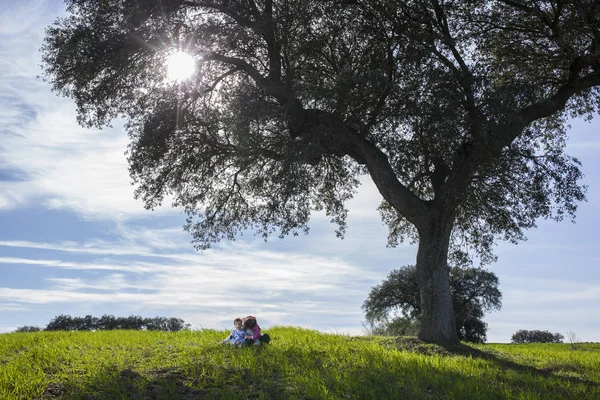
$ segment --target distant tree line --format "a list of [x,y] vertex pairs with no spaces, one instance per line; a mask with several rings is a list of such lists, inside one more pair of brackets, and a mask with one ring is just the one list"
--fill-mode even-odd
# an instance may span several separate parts
[[511,342],[516,344],[531,343],[562,343],[564,338],[563,334],[557,333],[552,333],[548,331],[534,330],[519,330],[513,334],[511,338]]
[[43,329],[37,326],[23,326],[16,329],[15,332],[35,332],[40,331]]
[[[105,330],[140,330],[161,331],[174,332],[188,329],[192,326],[180,318],[170,317],[172,318],[163,317],[145,318],[133,315],[128,317],[116,317],[112,315],[104,315],[100,318],[89,315],[82,317],[74,317],[62,314],[53,318],[43,330],[48,331],[82,331]],[[36,326],[24,326],[17,329],[16,332],[30,332],[41,331],[42,329]]]

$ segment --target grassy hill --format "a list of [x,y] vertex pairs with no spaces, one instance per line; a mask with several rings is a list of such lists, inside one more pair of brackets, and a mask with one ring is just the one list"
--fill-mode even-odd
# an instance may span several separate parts
[[236,349],[218,344],[229,332],[208,330],[172,333],[130,331],[13,333],[0,335],[0,399],[300,399],[600,399],[600,344],[579,344],[574,350],[569,344],[525,345],[492,344],[475,346],[461,346],[450,350],[422,343],[412,338],[348,337],[289,327],[275,327],[268,330],[273,340],[268,346]]

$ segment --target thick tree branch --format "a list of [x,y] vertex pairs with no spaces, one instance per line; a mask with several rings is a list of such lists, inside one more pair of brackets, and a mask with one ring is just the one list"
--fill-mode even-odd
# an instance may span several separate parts
[[[309,124],[316,122],[315,126],[308,126],[307,130],[316,130],[322,141],[324,141],[326,146],[330,143],[329,152],[338,149],[358,162],[366,166],[373,181],[381,194],[386,201],[419,229],[428,221],[430,212],[425,202],[423,201],[399,181],[385,153],[367,139],[359,132],[348,126],[336,116],[326,112],[315,110],[310,110],[310,115],[314,114],[316,118],[310,118]],[[329,136],[323,139],[323,135]]]
[[431,174],[431,180],[432,186],[434,190],[435,198],[439,198],[443,195],[444,191],[445,181],[450,171],[449,167],[446,164],[443,159],[439,158],[433,159],[434,166],[434,170]]
[[[571,97],[595,86],[600,85],[600,72],[595,71],[582,78],[572,80],[558,89],[554,95],[547,99],[526,107],[519,112],[521,130],[528,125],[537,120],[547,117],[564,108],[567,102]],[[510,134],[506,135],[505,140],[510,140],[506,145],[510,143],[521,131]]]
[[433,51],[448,68],[450,68],[457,78],[465,96],[465,107],[471,119],[472,124],[471,129],[473,137],[480,138],[481,121],[482,117],[476,106],[475,97],[473,87],[474,78],[472,73],[456,46],[456,42],[450,31],[446,14],[443,7],[438,0],[432,0],[437,20],[438,27],[442,34],[441,38],[444,44],[450,51],[454,59],[458,65],[458,67],[442,54],[433,45]]
[[203,89],[199,91],[194,93],[193,100],[195,100],[200,96],[211,92],[215,90],[216,86],[226,78],[231,75],[241,70],[239,67],[235,67],[225,72],[216,78],[209,87]]
[[577,77],[583,65],[579,64],[572,68],[572,74],[566,83],[557,90],[555,94],[546,99],[530,105],[519,111],[516,118],[512,119],[507,125],[498,129],[493,137],[488,137],[486,141],[481,140],[466,142],[456,155],[453,169],[448,182],[452,188],[448,190],[452,196],[461,193],[466,188],[478,166],[501,153],[503,148],[510,145],[522,132],[528,125],[540,119],[548,117],[557,112],[563,110],[566,104],[571,97],[595,86],[600,86],[600,72],[593,72],[582,78]]
[[387,79],[386,86],[379,98],[373,110],[369,115],[366,123],[362,130],[363,135],[367,135],[372,127],[377,123],[378,118],[386,103],[386,101],[390,94],[392,90],[394,75],[394,55],[393,57],[394,50],[390,48],[387,54]]
[[217,61],[234,66],[248,74],[256,83],[260,82],[264,80],[263,76],[260,73],[255,67],[251,65],[246,61],[240,58],[233,57],[227,56],[212,52],[202,54],[204,61],[208,61],[213,60]]
[[294,94],[287,89],[284,84],[279,81],[271,79],[270,77],[265,77],[253,66],[246,61],[240,58],[227,56],[211,52],[203,55],[204,60],[213,60],[237,67],[240,70],[246,73],[253,79],[257,86],[267,94],[274,97],[286,110],[290,118],[294,119],[292,130],[297,130],[301,121],[296,120],[301,117],[302,107],[299,101]]
[[266,0],[262,26],[262,34],[266,42],[269,60],[269,78],[274,81],[279,82],[281,79],[281,62],[280,45],[276,39],[275,30],[275,26],[273,18],[273,0]]

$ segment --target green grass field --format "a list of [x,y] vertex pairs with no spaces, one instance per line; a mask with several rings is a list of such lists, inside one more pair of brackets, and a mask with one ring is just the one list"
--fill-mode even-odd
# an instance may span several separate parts
[[218,344],[229,332],[209,330],[172,333],[129,331],[12,333],[0,335],[0,399],[299,399],[600,399],[600,344],[580,344],[574,349],[569,344],[523,345],[494,344],[471,346],[464,345],[450,350],[422,343],[412,338],[350,337],[288,327],[275,327],[267,330],[273,341],[267,346],[236,349]]

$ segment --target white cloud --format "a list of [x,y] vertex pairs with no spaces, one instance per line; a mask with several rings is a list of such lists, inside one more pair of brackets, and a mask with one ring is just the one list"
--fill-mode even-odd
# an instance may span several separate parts
[[[129,215],[146,215],[150,213],[143,208],[142,202],[134,199],[124,153],[127,145],[127,138],[124,132],[117,129],[87,130],[77,126],[74,121],[73,112],[67,109],[40,111],[35,118],[19,131],[19,135],[8,136],[2,145],[2,157],[5,168],[17,170],[27,178],[25,182],[12,183],[3,192],[4,203],[13,207],[17,205],[26,205],[29,198],[44,195],[46,206],[50,208],[69,209],[89,218],[121,219]],[[49,98],[49,103],[55,101]]]
[[492,342],[508,342],[513,333],[520,329],[536,330],[547,330],[564,334],[569,330],[577,331],[578,336],[583,340],[591,341],[598,340],[598,330],[593,328],[600,323],[595,316],[595,312],[600,306],[600,285],[593,279],[584,282],[565,277],[561,279],[539,278],[512,277],[501,280],[501,289],[503,293],[503,306],[501,312],[493,312],[484,319],[489,324],[488,339]]
[[[63,277],[51,276],[45,280],[50,286],[39,288],[0,288],[0,303],[9,303],[29,307],[71,308],[78,304],[85,304],[87,309],[117,309],[126,314],[138,311],[143,314],[151,310],[175,310],[175,314],[198,326],[215,327],[229,326],[228,317],[245,314],[260,314],[262,320],[271,325],[284,322],[303,321],[324,322],[327,327],[332,320],[339,327],[344,319],[361,319],[360,303],[368,286],[377,283],[357,266],[335,257],[323,257],[287,252],[259,251],[253,246],[240,243],[201,253],[176,253],[163,255],[159,261],[147,263],[103,260],[83,263],[59,260],[38,260],[30,258],[2,257],[0,263],[11,264],[22,264],[47,268],[96,269],[100,272],[94,275]],[[61,248],[71,250],[87,246],[74,243]],[[28,242],[23,245],[41,247],[50,247],[45,244]],[[62,252],[64,257],[71,253]]]
[[26,312],[32,309],[28,306],[20,303],[15,303],[5,302],[1,304],[0,305],[0,311],[5,312]]
[[141,245],[160,250],[190,249],[192,248],[188,234],[179,226],[176,227],[162,228],[136,227],[122,222],[117,222],[115,232],[127,242],[132,243],[138,243]]
[[0,325],[0,333],[5,333],[14,332],[17,328],[16,326]]
[[0,181],[0,210],[9,210],[26,205],[32,200],[41,195],[42,191],[39,189],[31,186],[29,182]]
[[39,249],[71,253],[110,255],[119,255],[123,256],[130,255],[156,257],[165,257],[164,255],[153,253],[150,248],[129,243],[122,243],[122,244],[100,240],[89,241],[84,243],[68,242],[50,243],[15,240],[5,240],[0,242],[0,247]]
[[510,278],[503,281],[503,287],[510,289],[504,296],[503,301],[504,306],[525,305],[529,307],[533,304],[539,305],[562,304],[566,304],[576,302],[597,302],[600,307],[600,284],[594,281],[588,282],[583,282],[569,279],[565,277],[564,279],[524,278],[518,279]]
[[155,264],[136,262],[124,264],[114,263],[102,263],[74,262],[68,262],[56,260],[34,259],[11,257],[0,257],[0,264],[27,265],[32,265],[51,268],[58,268],[76,270],[109,270],[126,271],[132,273],[142,273],[155,272],[159,266]]
[[121,274],[113,273],[92,283],[89,283],[80,278],[50,278],[46,279],[53,284],[52,288],[57,290],[74,291],[85,289],[90,289],[96,291],[100,290],[114,292],[126,289],[137,289],[135,290],[143,289],[136,285],[132,285],[126,282],[125,275]]
[[592,141],[588,142],[583,141],[579,142],[575,142],[571,144],[570,142],[568,145],[568,149],[576,149],[579,151],[587,151],[585,150],[593,151],[597,151],[600,147],[600,141]]
[[[27,2],[3,1],[2,5],[3,11],[0,15],[0,35],[15,37],[21,37],[29,32],[37,30],[40,24],[45,24],[48,20],[46,13],[49,9],[51,2],[44,0],[32,0]],[[29,44],[29,40],[23,41]]]
[[[210,251],[203,253],[182,253],[155,255],[167,260],[153,263],[136,261],[127,263],[107,260],[103,262],[80,262],[9,257],[0,257],[0,263],[35,265],[58,268],[110,270],[118,270],[124,272],[151,273],[149,277],[137,282],[135,287],[144,290],[151,290],[182,295],[186,292],[203,292],[217,297],[220,293],[232,293],[234,297],[243,292],[262,292],[261,297],[291,291],[299,294],[309,292],[314,294],[327,293],[328,298],[336,295],[345,296],[353,293],[352,288],[345,288],[341,285],[365,281],[363,272],[357,267],[331,257],[325,258],[299,254],[281,253],[266,251],[257,251],[251,246],[240,244],[233,246],[228,246],[221,250]],[[55,281],[67,283],[73,288],[77,285],[87,288],[105,289],[112,287],[101,282],[95,284],[73,279]],[[25,243],[32,247],[48,248],[45,244]],[[59,248],[61,249],[76,250],[78,246]],[[143,249],[141,255],[151,255]],[[110,277],[124,277],[120,273]],[[84,245],[79,248],[85,252]]]
[[600,302],[600,285],[587,285],[587,287],[582,287],[578,290],[570,290],[566,289],[554,290],[533,289],[513,290],[507,295],[504,304],[539,304],[571,302],[583,302],[585,301]]
[[[0,22],[0,75],[0,132],[3,138],[0,148],[0,169],[17,172],[24,181],[3,183],[0,189],[0,211],[29,205],[34,200],[39,201],[41,197],[46,207],[72,210],[87,218],[120,219],[138,215],[148,215],[141,201],[133,200],[133,188],[130,183],[125,155],[128,140],[121,123],[117,121],[115,128],[97,129],[84,129],[76,124],[74,106],[72,100],[61,98],[50,91],[50,86],[39,79],[40,49],[45,27],[52,23],[59,11],[53,9],[52,2],[38,1],[10,7],[3,11]],[[172,212],[165,208],[159,212]]]
[[590,321],[590,311],[584,311],[582,315],[571,316],[563,310],[554,310],[542,315],[536,310],[532,310],[526,315],[517,317],[509,313],[502,312],[493,314],[485,319],[488,324],[488,342],[493,343],[505,343],[510,342],[512,334],[521,329],[532,330],[545,330],[555,333],[560,333],[567,337],[567,332],[571,331],[575,332],[579,341],[598,342],[598,330],[600,327],[598,321]]

